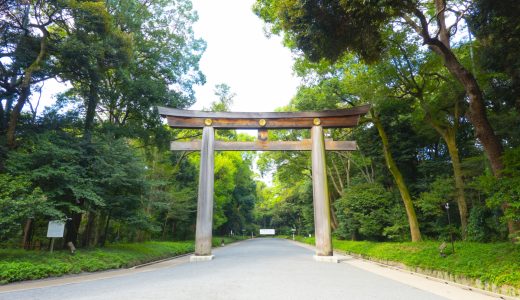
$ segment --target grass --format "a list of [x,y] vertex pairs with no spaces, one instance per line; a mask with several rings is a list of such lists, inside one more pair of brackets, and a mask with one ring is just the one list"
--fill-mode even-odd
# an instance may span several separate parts
[[[446,249],[448,254],[445,258],[439,255],[439,249],[440,242],[426,241],[417,243],[405,242],[401,243],[333,240],[334,249],[380,260],[398,262],[413,268],[418,267],[424,269],[443,271],[455,275],[459,275],[500,286],[507,285],[520,289],[520,245],[509,243],[487,243],[455,242],[455,253],[451,253],[451,244]],[[314,245],[314,238],[297,237],[298,241]]]
[[[30,280],[76,273],[90,272],[128,267],[183,254],[194,252],[194,241],[168,242],[149,241],[151,242],[111,244],[103,248],[79,249],[75,255],[70,255],[68,251],[56,251],[52,254],[46,251],[27,251],[19,249],[0,249],[0,284],[4,284],[17,281]],[[226,244],[241,238],[215,237],[213,241],[213,246],[219,246],[223,238]]]

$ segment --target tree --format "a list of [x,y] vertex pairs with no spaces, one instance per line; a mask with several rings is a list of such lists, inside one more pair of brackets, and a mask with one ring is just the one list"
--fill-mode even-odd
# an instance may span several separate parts
[[204,77],[198,68],[198,62],[205,48],[205,43],[200,39],[196,39],[192,30],[192,25],[197,19],[197,15],[192,9],[191,2],[183,0],[177,1],[156,0],[145,2],[133,0],[107,1],[107,10],[113,17],[114,26],[124,33],[132,36],[131,55],[127,64],[118,68],[114,71],[105,73],[100,83],[100,92],[99,115],[101,121],[120,127],[128,128],[129,134],[143,138],[150,135],[145,130],[155,129],[161,125],[158,115],[149,107],[160,105],[181,108],[186,108],[194,103],[194,96],[193,85],[204,83]]
[[[384,187],[377,183],[367,183],[355,185],[348,189],[336,203],[338,214],[340,221],[340,228],[336,233],[343,238],[350,238],[354,240],[360,239],[379,240],[385,239],[386,234],[391,237],[394,235],[400,236],[399,231],[403,231],[401,227],[403,222],[400,218],[404,217],[401,211],[397,208],[395,198],[392,193],[384,189]],[[392,228],[400,228],[397,230]]]
[[54,208],[53,204],[42,192],[40,188],[34,188],[31,182],[27,176],[13,176],[6,174],[0,174],[0,203],[0,241],[5,241],[9,238],[17,234],[21,231],[22,225],[25,220],[30,220],[24,229],[23,246],[28,250],[32,224],[35,218],[45,217],[59,219],[63,217],[62,213]]
[[[96,194],[93,182],[86,177],[86,170],[80,166],[80,162],[83,156],[78,137],[63,131],[70,128],[64,127],[60,130],[54,131],[50,130],[40,135],[32,135],[30,142],[25,142],[15,151],[10,151],[6,165],[7,171],[15,176],[26,176],[31,183],[33,188],[39,187],[49,201],[53,203],[55,208],[63,212],[67,217],[77,213],[83,213],[82,208],[78,205],[83,198],[85,202],[102,203],[102,199]],[[66,239],[77,244],[77,235],[80,224],[73,221],[68,226]]]
[[55,31],[48,29],[64,20],[66,6],[52,1],[43,1],[39,3],[29,2],[5,1],[4,5],[0,6],[0,27],[2,28],[0,53],[2,58],[6,58],[0,63],[0,134],[6,134],[6,145],[12,149],[15,145],[15,133],[22,110],[29,100],[33,84],[44,80],[52,76],[46,70],[42,70],[49,57],[49,45],[59,38]]
[[[88,214],[87,222],[83,235],[82,244],[87,247],[99,244],[101,227],[97,224],[105,224],[106,229],[110,220],[117,220],[130,223],[139,223],[147,220],[138,214],[141,207],[141,199],[147,196],[146,191],[147,186],[144,175],[145,166],[142,158],[136,150],[128,145],[128,141],[122,138],[116,139],[113,135],[105,134],[100,134],[93,137],[91,151],[85,151],[83,154],[90,163],[86,170],[86,178],[93,183],[93,190],[101,201],[97,202],[87,201],[84,206]],[[104,240],[107,234],[106,230],[102,235]]]
[[468,217],[468,211],[464,189],[465,188],[459,151],[457,144],[457,136],[466,106],[464,102],[464,92],[445,72],[439,65],[437,58],[430,55],[423,56],[418,50],[416,46],[408,44],[404,40],[398,45],[394,45],[389,58],[381,61],[381,69],[386,75],[386,85],[393,87],[396,97],[405,98],[410,97],[418,101],[420,109],[419,115],[441,136],[447,147],[450,157],[453,171],[457,202],[461,224],[462,237],[465,237]]
[[509,107],[515,107],[518,112],[520,112],[520,63],[516,55],[516,51],[520,45],[520,22],[517,17],[520,12],[520,8],[514,0],[495,1],[489,0],[477,0],[471,8],[468,18],[469,26],[477,38],[478,42],[477,62],[487,71],[505,73],[510,80],[504,82],[508,87],[507,91],[511,94],[506,97],[502,96],[508,104]]
[[[255,6],[256,13],[271,25],[271,31],[278,33],[283,31],[286,43],[289,47],[299,49],[312,61],[327,59],[334,61],[343,56],[346,51],[353,51],[368,62],[374,62],[381,58],[386,46],[384,39],[389,37],[388,32],[401,31],[411,40],[419,39],[443,60],[443,64],[464,88],[469,98],[469,107],[468,114],[476,132],[476,136],[482,144],[489,160],[494,174],[499,177],[503,166],[501,159],[503,148],[488,120],[482,91],[474,75],[464,67],[452,49],[450,43],[451,38],[461,24],[459,24],[468,9],[467,4],[456,1],[437,0],[425,1],[377,1],[368,3],[362,0],[344,1],[290,1],[258,0]],[[454,23],[448,26],[447,19],[448,14],[453,17]]]
[[99,103],[101,83],[107,72],[115,71],[128,63],[131,55],[131,35],[123,32],[115,26],[113,19],[103,2],[78,2],[71,13],[74,20],[74,27],[70,29],[71,33],[60,45],[60,49],[57,53],[59,63],[58,68],[62,79],[70,81],[75,88],[75,93],[83,102],[85,114],[84,131],[85,140],[89,142],[93,130],[97,107]]
[[[405,102],[394,99],[392,92],[385,83],[384,72],[376,66],[371,67],[360,65],[355,66],[351,64],[350,69],[351,71],[344,74],[343,84],[345,85],[345,90],[349,91],[350,95],[345,95],[345,99],[352,99],[349,103],[355,103],[354,101],[373,103],[370,113],[370,121],[374,124],[381,142],[382,152],[386,166],[393,178],[401,196],[407,214],[410,231],[412,241],[419,241],[422,239],[418,221],[410,190],[402,171],[403,164],[399,165],[395,157],[395,150],[398,146],[391,142],[403,141],[389,135],[388,125],[394,123],[400,123],[393,120],[394,114],[401,115]],[[400,127],[400,130],[394,132],[396,135],[398,132],[405,133],[405,127]]]
[[214,95],[217,96],[218,100],[211,103],[211,105],[209,110],[212,111],[230,111],[233,104],[234,99],[236,96],[236,94],[232,92],[230,86],[224,83],[223,83],[215,85]]
[[[517,224],[520,222],[520,147],[506,151],[504,158],[505,166],[504,171],[504,177],[499,179],[489,175],[485,175],[480,178],[480,185],[479,185],[484,192],[488,193],[487,205],[491,207],[502,207],[504,210],[504,218],[506,222]],[[516,240],[520,239],[518,232],[513,232],[509,232],[511,240]],[[509,205],[504,209],[503,204],[505,201]]]

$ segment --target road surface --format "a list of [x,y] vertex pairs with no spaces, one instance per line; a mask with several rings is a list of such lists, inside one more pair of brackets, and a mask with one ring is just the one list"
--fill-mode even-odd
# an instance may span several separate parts
[[410,299],[432,300],[441,299],[494,299],[490,297],[412,275],[356,260],[351,258],[337,264],[332,263],[316,262],[312,259],[313,251],[307,247],[300,246],[290,241],[279,239],[262,238],[240,242],[232,245],[214,250],[216,257],[213,261],[189,263],[187,257],[177,259],[133,270],[124,270],[9,285],[0,287],[0,300],[47,299],[109,299],[113,300],[120,299],[226,299],[320,299],[397,299],[401,300]]

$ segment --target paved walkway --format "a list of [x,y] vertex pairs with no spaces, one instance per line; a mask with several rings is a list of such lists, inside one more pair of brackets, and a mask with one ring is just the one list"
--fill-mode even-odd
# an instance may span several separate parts
[[17,284],[0,287],[0,300],[47,299],[154,299],[281,299],[386,299],[414,299],[428,300],[441,299],[493,299],[493,298],[408,274],[352,259],[339,264],[314,262],[312,258],[313,251],[286,240],[265,238],[245,241],[215,250],[216,259],[209,262],[188,263],[187,257],[177,259],[134,270],[123,270]]

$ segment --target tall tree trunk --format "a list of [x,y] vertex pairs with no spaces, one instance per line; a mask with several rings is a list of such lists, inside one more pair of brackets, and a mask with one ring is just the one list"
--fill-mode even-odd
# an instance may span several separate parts
[[165,216],[165,219],[163,225],[162,233],[161,237],[162,235],[162,240],[166,240],[167,231],[168,225],[168,219],[169,221],[168,217]]
[[462,65],[457,59],[451,50],[447,48],[437,40],[429,46],[438,54],[443,58],[445,66],[450,72],[464,87],[469,98],[469,107],[468,116],[474,128],[476,136],[480,141],[489,160],[493,174],[498,178],[503,167],[501,158],[503,153],[503,147],[490,124],[487,115],[482,92],[474,76],[466,69]]
[[102,247],[104,247],[107,239],[108,233],[109,224],[111,217],[111,210],[109,210],[106,220],[106,222],[104,228],[104,232],[101,238],[100,245]]
[[338,228],[339,224],[336,213],[334,207],[331,202],[330,212],[331,216],[331,227],[334,231],[335,230]]
[[33,218],[28,218],[26,221],[24,228],[22,245],[24,249],[28,250],[29,248],[30,250],[31,242],[31,238],[33,229],[33,225],[34,221]]
[[462,171],[458,149],[456,142],[455,133],[449,132],[445,134],[441,134],[447,145],[449,154],[452,161],[452,166],[454,175],[456,191],[457,203],[461,222],[461,226],[462,236],[465,240],[467,233],[467,226],[468,212],[464,189],[465,185],[463,180]]
[[456,140],[456,136],[459,125],[459,105],[456,101],[454,109],[454,125],[449,127],[440,125],[436,123],[426,107],[422,106],[426,114],[426,120],[439,134],[447,145],[448,151],[451,159],[455,183],[457,205],[458,205],[461,226],[462,236],[465,240],[467,233],[468,211],[465,196],[465,186],[462,173],[462,169]]
[[94,121],[96,110],[99,100],[98,90],[99,78],[98,74],[94,71],[90,71],[89,74],[90,79],[89,88],[86,106],[86,111],[84,133],[84,139],[90,144]]
[[[100,80],[95,71],[89,70],[89,80],[90,78],[86,107],[86,112],[83,138],[85,143],[84,149],[86,157],[82,161],[82,167],[88,170],[88,169],[91,164],[90,160],[93,152],[92,145],[92,132],[94,124],[94,119],[99,97],[97,87]],[[95,225],[95,214],[92,209],[88,214],[87,218],[87,222],[81,243],[83,247],[89,247],[91,244],[92,233]],[[84,199],[82,199],[79,206],[87,205]]]
[[100,238],[101,237],[104,226],[103,226],[105,222],[103,221],[107,218],[106,217],[104,213],[102,213],[96,215],[94,225],[93,236],[91,244],[92,246],[96,246],[99,244]]
[[412,241],[413,242],[421,241],[421,235],[417,218],[411,197],[409,191],[402,175],[397,165],[394,160],[392,155],[390,149],[388,138],[380,120],[378,116],[371,109],[371,115],[374,123],[377,129],[383,144],[383,151],[387,166],[395,181],[401,195],[406,211],[408,219]]
[[[473,74],[466,70],[457,59],[452,51],[446,48],[442,43],[438,43],[438,40],[433,39],[435,42],[430,47],[443,58],[446,67],[459,82],[463,85],[470,100],[468,116],[474,127],[476,135],[483,147],[492,169],[494,176],[498,178],[502,176],[501,172],[504,167],[502,160],[503,151],[503,147],[499,139],[496,135],[488,120],[482,92]],[[520,222],[512,220],[508,220],[508,230],[510,235],[513,235],[520,230]],[[502,205],[502,210],[506,210],[510,203],[504,202]]]
[[87,221],[83,235],[82,244],[83,247],[89,247],[91,244],[92,236],[93,230],[94,232],[96,214],[92,211],[91,210],[88,214]]
[[346,178],[347,182],[347,188],[350,188],[350,181],[351,183],[350,176],[351,166],[350,159],[347,159],[346,173],[347,179]]
[[44,26],[37,27],[41,30],[42,34],[40,45],[40,50],[37,57],[33,63],[25,70],[23,79],[20,88],[21,91],[20,96],[9,117],[9,122],[6,134],[7,147],[14,148],[15,144],[15,137],[16,127],[22,110],[30,95],[31,82],[33,73],[39,70],[47,53],[47,49],[48,39],[49,34]]

